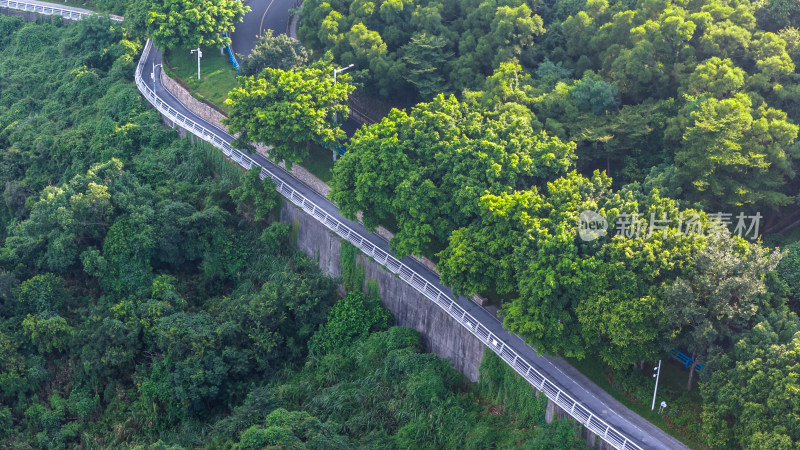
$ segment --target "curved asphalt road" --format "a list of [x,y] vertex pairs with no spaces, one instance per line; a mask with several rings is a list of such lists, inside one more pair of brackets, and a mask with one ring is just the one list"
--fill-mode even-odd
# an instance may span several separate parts
[[230,34],[232,42],[231,47],[234,53],[249,56],[256,43],[258,37],[271,28],[275,34],[285,34],[290,15],[288,10],[295,6],[297,0],[245,0],[243,3],[251,8],[251,12],[247,13],[241,23],[235,25],[235,31]]
[[[496,317],[462,296],[456,299],[459,305],[545,376],[574,398],[617,430],[636,442],[640,447],[648,449],[683,449],[687,447],[622,405],[560,358],[552,358],[538,354],[518,336],[508,333]],[[383,250],[391,253],[387,242],[379,236],[366,230],[361,224],[343,218],[334,204],[259,154],[252,154],[250,157],[328,213]],[[162,53],[154,47],[148,55],[142,55],[145,59],[142,76],[146,82],[152,83],[158,96],[181,114],[190,118],[229,143],[233,141],[233,137],[192,113],[161,85],[160,76],[161,68],[156,66],[153,78],[150,73],[155,66],[161,63]],[[409,256],[401,261],[453,299],[452,290],[442,284],[436,275]],[[281,3],[287,11],[290,2]],[[284,17],[288,18],[288,11]]]

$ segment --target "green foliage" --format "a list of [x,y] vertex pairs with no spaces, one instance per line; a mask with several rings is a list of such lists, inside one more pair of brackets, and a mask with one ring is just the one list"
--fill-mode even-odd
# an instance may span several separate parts
[[587,109],[596,114],[601,114],[616,109],[617,101],[617,89],[615,84],[604,81],[598,77],[593,77],[585,76],[580,80],[578,80],[574,83],[570,92],[576,104],[580,108]]
[[480,112],[452,97],[439,96],[431,103],[416,105],[409,114],[394,110],[378,124],[359,130],[348,145],[348,152],[335,166],[330,196],[346,217],[354,219],[360,210],[363,214],[363,224],[372,229],[392,218],[396,219],[398,231],[390,243],[395,251],[401,256],[413,253],[431,256],[444,248],[452,232],[475,221],[480,213],[479,198],[486,193],[499,194],[520,187],[543,182],[566,172],[572,166],[573,146],[534,130],[527,117],[508,112],[496,118],[484,117]]
[[29,314],[22,322],[22,326],[23,332],[27,335],[31,342],[38,350],[42,354],[63,350],[69,342],[72,333],[72,329],[64,318],[54,314],[41,313],[34,316]]
[[427,102],[437,94],[459,92],[465,88],[473,88],[502,63],[515,59],[531,64],[534,58],[534,40],[545,31],[541,17],[534,14],[540,3],[523,0],[501,1],[472,1],[454,2],[435,0],[411,0],[368,2],[340,0],[308,4],[303,9],[298,33],[302,42],[315,52],[333,51],[338,63],[345,65],[353,63],[366,83],[366,91],[386,97],[405,98],[404,104],[417,97]]
[[309,58],[306,49],[296,40],[284,34],[274,36],[272,30],[266,30],[259,39],[248,57],[241,60],[240,74],[244,76],[259,76],[267,67],[287,71],[300,68],[306,64]]
[[69,295],[63,285],[63,279],[47,272],[33,277],[25,281],[20,285],[17,296],[18,302],[18,310],[20,314],[32,313],[37,313],[49,311],[57,312],[62,310],[62,306],[65,302]]
[[0,168],[5,207],[0,210],[0,229],[4,230],[0,259],[0,429],[4,442],[17,446],[60,448],[85,445],[88,439],[107,447],[129,446],[132,442],[170,446],[177,440],[175,430],[203,423],[241,401],[251,385],[271,380],[282,367],[303,362],[312,333],[323,323],[334,300],[335,282],[321,275],[313,262],[297,254],[289,240],[289,227],[276,223],[264,229],[278,196],[256,171],[243,174],[217,151],[205,145],[190,145],[162,126],[159,115],[146,107],[130,79],[141,44],[127,41],[105,20],[91,20],[72,27],[26,24],[0,15],[0,28],[12,34],[0,48],[0,147],[4,150]]
[[360,253],[359,249],[352,244],[346,241],[341,241],[340,254],[340,268],[342,276],[343,285],[347,291],[354,291],[359,292],[364,289],[365,275],[365,268],[357,262],[357,258]]
[[252,221],[262,221],[267,219],[271,211],[277,206],[279,199],[275,184],[271,178],[260,179],[261,168],[257,166],[248,170],[241,179],[241,185],[230,192],[231,197],[237,204],[237,212]]
[[343,449],[352,447],[349,440],[337,434],[333,426],[329,424],[323,424],[315,417],[304,411],[290,411],[280,408],[269,413],[263,426],[253,426],[241,433],[240,440],[232,449],[251,449],[255,450],[272,446],[283,448],[296,448]]
[[413,35],[408,43],[401,48],[403,55],[402,60],[408,70],[404,77],[411,84],[415,87],[421,97],[426,99],[449,90],[443,73],[446,62],[452,58],[453,53],[447,50],[448,43],[446,39],[440,36],[432,36],[422,32]]
[[[790,167],[791,154],[786,151],[797,137],[798,127],[787,121],[787,115],[779,110],[760,108],[757,113],[753,110],[750,98],[744,94],[736,94],[733,98],[718,100],[713,98],[703,101],[689,115],[690,124],[685,130],[683,138],[686,143],[675,155],[675,162],[688,199],[698,201],[709,208],[752,206],[775,208],[791,203],[791,198],[782,191],[788,179],[795,173]],[[741,173],[749,173],[748,177],[742,178]]]
[[[413,329],[394,327],[386,331],[373,333],[368,337],[336,348],[323,357],[310,359],[303,369],[295,373],[286,381],[275,386],[279,401],[286,410],[303,410],[338,432],[355,447],[391,447],[484,448],[493,446],[506,447],[523,444],[532,448],[579,448],[583,445],[575,439],[575,430],[569,423],[558,421],[546,426],[539,416],[544,412],[539,400],[523,400],[511,405],[498,415],[494,406],[485,404],[493,399],[480,396],[480,391],[469,388],[462,376],[449,367],[449,363],[430,354],[421,354],[419,348],[419,335]],[[259,425],[249,437],[257,438],[268,434]],[[530,421],[529,407],[539,408],[535,421]],[[296,431],[288,434],[284,428],[282,436],[299,436]],[[317,425],[303,414],[296,414],[307,422]],[[533,391],[527,392],[533,399]],[[359,405],[371,405],[365,409]],[[517,405],[525,410],[519,411]]]
[[[483,398],[497,406],[500,414],[512,416],[523,423],[543,423],[548,400],[543,394],[538,394],[534,388],[524,379],[517,374],[498,356],[492,352],[485,352],[480,365],[480,377],[478,385],[478,391]],[[573,425],[569,420],[557,419],[544,427],[537,427],[533,434],[533,438],[526,439],[526,446],[533,448],[582,448],[584,444],[580,441]]]
[[[331,196],[348,219],[362,215],[367,228],[397,223],[391,246],[400,256],[411,254],[433,257],[444,282],[460,293],[479,293],[499,302],[505,326],[544,352],[599,359],[612,368],[621,369],[659,358],[676,345],[715,372],[708,354],[730,348],[737,337],[785,305],[798,309],[794,245],[783,260],[760,243],[687,237],[683,220],[696,215],[705,221],[714,213],[762,215],[762,229],[787,235],[797,228],[798,152],[800,34],[797,30],[798,7],[793,1],[707,2],[556,1],[539,4],[523,1],[451,1],[367,2],[340,0],[305,5],[299,36],[312,51],[332,51],[337,62],[370,69],[353,76],[365,82],[365,93],[385,97],[391,104],[408,107],[408,112],[392,111],[377,124],[361,128],[334,169]],[[590,242],[578,238],[578,216],[582,210],[595,211],[609,222],[608,234]],[[668,423],[692,440],[703,434],[695,413],[671,417]],[[646,224],[641,236],[616,237],[615,221],[636,215]],[[788,439],[784,434],[766,435],[763,430],[749,430],[766,444],[780,446]],[[663,233],[647,233],[648,219],[672,223]],[[741,435],[712,446],[749,446]],[[459,99],[436,95],[442,92],[457,92]],[[526,160],[540,173],[527,172]],[[714,426],[733,421],[728,415]]]
[[[138,218],[129,217],[119,217],[110,228],[103,244],[102,255],[94,262],[103,268],[97,273],[104,288],[108,291],[123,297],[130,294],[142,296],[150,291],[153,275],[151,267],[151,258],[156,246],[155,231],[149,223],[137,223]],[[83,260],[88,262],[88,257]]]
[[[743,240],[688,239],[670,227],[662,236],[578,238],[578,213],[595,210],[611,223],[629,213],[675,220],[697,208],[761,210],[772,229],[791,232],[796,185],[800,44],[792,2],[771,1],[756,5],[720,2],[486,1],[413,0],[369,2],[338,0],[306,3],[299,33],[314,54],[333,53],[305,69],[301,47],[282,38],[264,41],[263,65],[286,64],[287,72],[268,68],[260,78],[245,78],[231,96],[231,129],[248,142],[275,144],[272,155],[290,163],[303,159],[306,141],[330,144],[343,138],[332,117],[345,115],[349,78],[333,86],[330,74],[338,64],[357,64],[351,75],[370,92],[402,101],[434,99],[360,130],[335,168],[332,196],[349,218],[361,211],[368,227],[397,222],[396,251],[437,256],[443,279],[462,293],[481,292],[503,300],[504,324],[545,352],[596,358],[616,369],[659,356],[676,345],[704,364],[702,425],[692,413],[669,418],[669,424],[716,447],[788,447],[797,443],[796,318],[784,309],[797,307],[796,245],[784,256]],[[484,360],[480,392],[474,392],[441,360],[418,352],[419,338],[413,331],[386,327],[390,319],[379,306],[374,285],[363,295],[363,270],[355,264],[356,249],[342,245],[342,275],[350,294],[333,306],[334,282],[319,275],[314,262],[293,253],[296,227],[267,223],[278,196],[254,171],[243,175],[216,150],[176,140],[129,82],[142,43],[133,40],[147,22],[159,43],[178,46],[221,45],[220,31],[242,18],[240,2],[142,1],[129,2],[125,26],[98,18],[72,26],[27,24],[0,15],[0,180],[5,208],[0,208],[0,436],[13,446],[52,448],[92,445],[217,446],[419,447],[470,448],[502,447],[565,448],[576,443],[569,423],[541,427],[541,408],[527,385],[491,354]],[[617,377],[637,398],[646,394],[641,380]],[[461,92],[463,100],[436,95],[442,92]]]
[[278,162],[284,161],[289,165],[300,162],[307,156],[306,141],[330,146],[344,140],[345,134],[334,121],[334,116],[346,117],[348,111],[347,96],[354,89],[345,75],[334,83],[332,77],[333,71],[332,60],[326,58],[309,67],[287,71],[270,68],[265,69],[258,78],[239,77],[239,87],[231,91],[225,103],[230,111],[229,118],[223,120],[232,134],[242,133],[237,141],[245,147],[251,142],[274,146],[267,153]]
[[513,411],[522,421],[530,423],[541,423],[544,419],[547,402],[545,395],[538,395],[535,389],[524,379],[517,374],[498,356],[492,352],[485,352],[480,365],[480,377],[478,386],[482,396],[499,405],[506,411]]
[[789,288],[790,296],[794,299],[796,307],[800,306],[800,241],[790,245],[786,249],[787,253],[780,262],[777,268],[777,271],[781,278],[785,281]]
[[312,338],[309,344],[310,351],[320,357],[338,349],[350,345],[353,341],[367,337],[370,333],[386,330],[392,322],[391,315],[381,304],[377,292],[366,294],[356,291],[351,291],[342,299],[337,302],[331,310],[326,322]]
[[152,0],[150,4],[149,13],[146,20],[149,35],[159,47],[171,49],[184,49],[200,47],[207,47],[209,51],[230,44],[230,38],[222,35],[225,31],[233,31],[236,23],[241,22],[245,14],[251,9],[238,0]]
[[677,279],[666,288],[667,306],[665,311],[666,328],[672,332],[669,344],[688,350],[694,362],[691,368],[687,390],[692,388],[692,376],[696,364],[706,359],[711,346],[721,346],[739,331],[752,329],[759,314],[764,315],[769,314],[781,305],[771,304],[764,281],[767,273],[774,271],[783,255],[776,250],[770,253],[764,248],[724,236],[709,240],[708,245],[694,257],[694,270]]
[[113,159],[107,163],[94,165],[85,175],[76,176],[68,185],[50,186],[43,191],[39,200],[32,206],[29,219],[18,224],[7,239],[3,252],[3,258],[18,258],[32,263],[38,268],[64,273],[73,268],[78,261],[78,255],[88,246],[102,241],[116,212],[115,204],[112,200],[110,189],[116,181],[125,182],[120,180],[122,165],[119,160]]
[[750,330],[737,336],[730,350],[715,352],[711,359],[711,363],[715,369],[701,388],[704,400],[703,427],[708,445],[712,447],[728,446],[739,444],[743,448],[791,448],[800,442],[800,404],[797,397],[800,373],[800,320],[792,313],[779,313],[759,323]]
[[264,230],[259,238],[262,243],[268,250],[271,254],[286,255],[290,254],[293,248],[294,242],[290,241],[291,228],[289,225],[278,222],[274,222],[264,229]]

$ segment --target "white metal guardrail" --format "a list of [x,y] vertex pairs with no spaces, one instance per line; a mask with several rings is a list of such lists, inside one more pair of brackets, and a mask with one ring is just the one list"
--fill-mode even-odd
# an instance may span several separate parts
[[[368,241],[288,185],[280,178],[262,166],[261,171],[261,179],[270,178],[275,182],[279,193],[311,215],[337,234],[358,247],[363,252],[387,268],[435,303],[496,353],[533,386],[558,405],[580,423],[617,449],[642,449],[626,436],[609,425],[596,414],[589,410],[549,380],[439,289],[393,256]],[[180,113],[159,98],[142,78],[143,64],[152,47],[152,42],[148,40],[137,67],[135,78],[138,88],[147,100],[172,121],[202,139],[221,149],[225,155],[246,169],[260,165],[247,155],[232,147],[213,132]]]
[[[47,5],[26,2],[22,1],[0,0],[0,8],[6,8],[32,12],[47,15],[58,15],[67,19],[78,20],[96,14],[94,13],[88,13]],[[114,16],[110,16],[111,20],[120,22],[124,19]]]

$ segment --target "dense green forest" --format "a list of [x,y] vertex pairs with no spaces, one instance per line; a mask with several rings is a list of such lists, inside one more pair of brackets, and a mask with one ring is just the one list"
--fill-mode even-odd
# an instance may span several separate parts
[[[256,171],[243,173],[216,150],[179,139],[141,97],[131,80],[142,41],[126,39],[116,23],[95,18],[70,26],[55,22],[35,24],[0,15],[0,184],[3,188],[0,234],[0,439],[7,448],[276,448],[406,448],[410,446],[477,448],[498,445],[531,448],[581,448],[572,424],[562,421],[544,425],[544,397],[536,399],[531,388],[493,354],[483,360],[481,383],[471,384],[436,356],[423,353],[417,332],[392,326],[392,317],[381,307],[375,286],[361,293],[365,280],[356,267],[348,271],[346,297],[337,301],[336,281],[321,275],[315,262],[295,251],[292,228],[272,220],[281,204],[270,182],[261,182]],[[345,251],[343,264],[355,265],[354,253]]]
[[[390,244],[401,255],[412,254],[434,258],[445,282],[461,293],[485,295],[499,305],[505,326],[545,353],[600,362],[618,374],[665,357],[675,347],[692,357],[685,389],[693,390],[701,363],[699,411],[683,435],[712,447],[793,448],[800,444],[800,320],[800,178],[799,108],[800,6],[785,1],[578,0],[308,0],[303,6],[299,37],[315,58],[329,51],[340,65],[354,64],[353,77],[361,91],[399,107],[375,125],[362,127],[348,143],[346,155],[334,166],[331,197],[349,219],[361,212],[366,226],[388,225],[397,231]],[[604,222],[604,232],[586,238],[582,212],[596,213]]]
[[[683,437],[712,448],[796,448],[800,443],[800,161],[799,126],[800,7],[785,1],[576,0],[572,1],[487,0],[307,0],[298,33],[310,56],[295,44],[265,43],[252,77],[242,78],[230,97],[231,129],[256,142],[280,144],[278,158],[296,162],[304,157],[302,141],[329,141],[342,136],[332,118],[353,81],[359,90],[404,108],[357,132],[333,170],[330,195],[347,217],[397,231],[390,244],[399,253],[434,258],[444,282],[460,292],[484,294],[499,306],[504,326],[544,352],[601,364],[631,392],[651,389],[650,374],[636,371],[677,347],[692,358],[685,390],[700,386],[688,413],[671,419]],[[291,228],[270,222],[279,199],[254,173],[241,174],[213,150],[175,139],[140,98],[130,80],[144,33],[160,36],[176,2],[141,0],[128,3],[124,28],[96,19],[72,27],[29,25],[5,17],[0,23],[0,141],[5,205],[0,253],[2,429],[11,442],[36,446],[162,443],[188,446],[259,447],[266,445],[348,447],[372,443],[405,448],[415,438],[443,447],[484,447],[488,442],[548,448],[575,445],[567,425],[520,427],[519,423],[541,422],[541,403],[513,401],[527,386],[505,391],[515,378],[491,355],[484,362],[485,380],[471,388],[434,357],[421,354],[415,333],[392,327],[372,288],[362,295],[357,269],[344,271],[350,294],[336,303],[334,285],[293,249]],[[333,63],[356,67],[336,88],[327,77]],[[607,230],[587,235],[589,217],[601,218]],[[288,136],[286,114],[304,118]],[[236,21],[240,8],[219,14],[220,22]]]
[[494,112],[508,112],[528,120],[535,131],[546,130],[549,135],[576,143],[577,169],[588,176],[595,169],[605,170],[618,187],[631,181],[660,186],[662,194],[696,203],[708,209],[761,210],[767,217],[767,232],[779,232],[799,221],[797,196],[800,185],[794,174],[798,148],[796,141],[800,112],[797,103],[800,81],[794,65],[800,60],[800,35],[794,26],[800,15],[800,6],[780,1],[750,2],[746,0],[684,1],[659,1],[407,0],[403,1],[311,0],[304,5],[299,33],[302,42],[317,53],[332,50],[339,64],[355,64],[354,74],[364,83],[364,92],[380,95],[397,105],[411,106],[407,99],[430,101],[438,93],[455,93],[463,100]]

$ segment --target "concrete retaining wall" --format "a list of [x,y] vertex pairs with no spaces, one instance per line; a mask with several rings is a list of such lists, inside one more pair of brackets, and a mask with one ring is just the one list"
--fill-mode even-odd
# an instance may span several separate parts
[[163,86],[184,105],[198,116],[222,130],[226,130],[228,128],[222,124],[221,120],[224,116],[219,112],[210,106],[196,99],[176,81],[166,75],[165,71],[161,69],[161,79]]
[[[425,350],[436,354],[444,358],[449,358],[452,366],[472,381],[478,381],[479,367],[485,347],[481,342],[437,306],[375,261],[359,254],[357,262],[365,268],[365,276],[367,280],[376,280],[383,304],[394,313],[397,325],[410,327],[418,330],[421,334]],[[341,275],[340,256],[341,240],[313,217],[284,200],[280,221],[292,225],[297,223],[297,245],[305,254],[317,260],[320,268],[325,274],[336,277]]]

